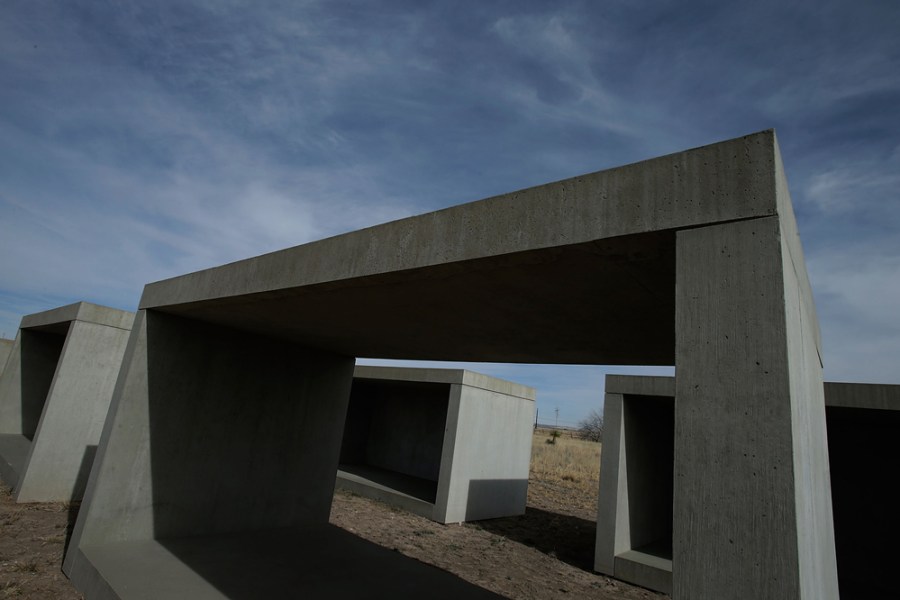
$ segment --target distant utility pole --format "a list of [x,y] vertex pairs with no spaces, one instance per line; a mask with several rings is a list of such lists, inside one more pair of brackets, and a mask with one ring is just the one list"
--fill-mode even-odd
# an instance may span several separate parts
[[558,423],[559,407],[556,407],[555,410],[555,427],[558,428]]

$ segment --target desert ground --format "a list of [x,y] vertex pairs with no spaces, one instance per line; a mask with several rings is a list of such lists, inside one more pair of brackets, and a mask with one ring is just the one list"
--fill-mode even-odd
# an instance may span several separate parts
[[[534,436],[526,515],[453,525],[442,525],[372,500],[341,491],[335,493],[330,522],[356,535],[410,557],[435,566],[511,600],[564,598],[624,600],[666,597],[592,572],[600,445],[564,435],[551,445],[549,431],[537,430]],[[82,599],[60,570],[65,544],[77,513],[77,504],[13,504],[8,488],[0,488],[0,598],[47,599]]]

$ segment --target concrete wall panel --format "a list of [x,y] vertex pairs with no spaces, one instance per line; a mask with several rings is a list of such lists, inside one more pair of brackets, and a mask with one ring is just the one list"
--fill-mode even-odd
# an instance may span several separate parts
[[6,363],[11,352],[14,344],[14,340],[2,338],[0,338],[0,376],[2,376]]
[[[813,333],[801,323],[802,317],[813,317],[798,307],[810,302],[789,264],[783,239],[792,235],[773,217],[678,232],[676,356],[675,464],[673,585],[675,597],[743,598],[748,585],[764,597],[837,598],[836,568],[826,540],[833,537],[830,503],[812,498],[828,490],[823,410],[816,410],[816,402],[821,403],[822,376]],[[816,508],[799,514],[801,506]]]

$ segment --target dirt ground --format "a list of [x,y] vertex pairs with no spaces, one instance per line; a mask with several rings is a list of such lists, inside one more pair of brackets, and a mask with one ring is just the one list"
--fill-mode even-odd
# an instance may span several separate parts
[[[575,482],[532,479],[529,485],[528,508],[524,516],[457,525],[443,525],[343,491],[336,494],[330,519],[333,523],[359,536],[445,570],[508,598],[544,600],[554,598],[619,599],[665,598],[664,596],[592,573],[596,493],[590,494],[590,486]],[[69,529],[74,520],[78,506],[54,503],[21,505],[13,504],[8,488],[0,490],[0,598],[45,599],[82,599],[60,571],[63,551]]]

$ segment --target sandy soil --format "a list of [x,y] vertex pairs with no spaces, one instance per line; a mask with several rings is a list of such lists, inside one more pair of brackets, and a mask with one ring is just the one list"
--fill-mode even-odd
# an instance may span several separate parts
[[[585,598],[590,599],[641,599],[666,597],[591,572],[596,502],[596,484],[532,479],[529,486],[528,510],[524,516],[457,525],[441,525],[380,503],[344,492],[336,493],[331,519],[333,523],[359,536],[455,574],[464,579],[511,599]],[[60,571],[63,550],[78,507],[61,504],[15,505],[6,488],[0,490],[0,598],[53,599],[82,599]]]

